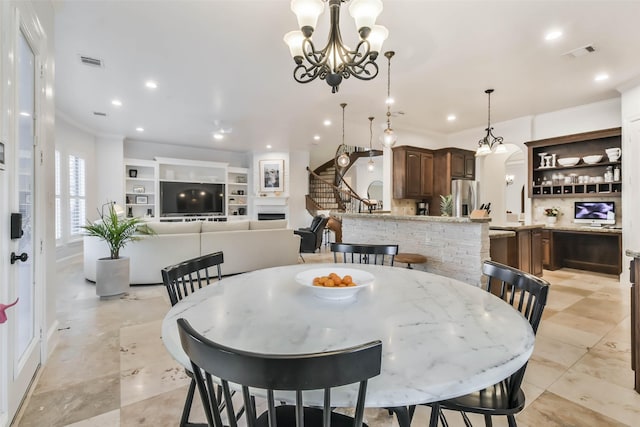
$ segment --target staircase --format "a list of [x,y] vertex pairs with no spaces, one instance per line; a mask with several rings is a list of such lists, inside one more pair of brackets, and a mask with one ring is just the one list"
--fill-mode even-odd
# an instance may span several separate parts
[[[311,215],[316,215],[318,210],[331,210],[341,212],[359,212],[368,211],[372,208],[372,204],[366,199],[358,195],[342,178],[359,157],[369,157],[369,151],[365,150],[361,147],[347,147],[350,159],[350,164],[345,168],[340,170],[336,170],[335,162],[333,158],[324,163],[313,171],[307,169],[309,173],[309,193],[306,197],[306,207]],[[382,155],[382,151],[378,150],[373,150],[371,155],[376,156]]]

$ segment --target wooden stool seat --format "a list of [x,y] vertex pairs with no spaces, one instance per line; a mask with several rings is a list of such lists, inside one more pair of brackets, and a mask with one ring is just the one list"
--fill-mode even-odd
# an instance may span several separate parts
[[395,257],[395,262],[407,263],[407,269],[412,269],[411,264],[419,264],[426,263],[427,259],[424,255],[413,253],[398,253]]

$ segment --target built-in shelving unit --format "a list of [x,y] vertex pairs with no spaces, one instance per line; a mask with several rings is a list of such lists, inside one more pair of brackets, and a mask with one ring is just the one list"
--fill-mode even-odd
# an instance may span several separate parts
[[[125,171],[125,209],[128,215],[164,221],[189,221],[198,220],[223,221],[248,217],[248,184],[249,168],[231,167],[226,163],[168,158],[157,158],[154,160],[124,159]],[[191,214],[183,216],[162,216],[162,197],[161,190],[163,182],[169,182],[191,184],[221,184],[224,194],[224,206],[222,212],[214,214]]]
[[157,163],[153,161],[136,159],[124,159],[125,173],[125,210],[128,216],[144,217],[151,218],[155,217],[158,209],[157,204],[158,200],[157,175]]
[[[605,183],[604,176],[607,168],[621,168],[621,160],[609,161],[605,151],[609,148],[621,148],[621,127],[603,130],[527,142],[529,162],[530,197],[577,197],[607,195],[621,196],[622,184],[620,180],[611,180]],[[563,167],[557,162],[560,158],[577,157],[581,159],[576,165]],[[586,164],[582,158],[591,155],[602,155],[601,161],[594,164]],[[555,164],[543,161],[544,155],[555,157]]]

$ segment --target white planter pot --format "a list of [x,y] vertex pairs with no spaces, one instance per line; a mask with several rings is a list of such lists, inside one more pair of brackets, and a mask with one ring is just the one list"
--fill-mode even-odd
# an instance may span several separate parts
[[552,225],[556,224],[557,220],[557,217],[553,216],[548,216],[547,219],[547,223],[548,225]]
[[128,257],[120,257],[119,259],[101,258],[96,261],[96,294],[100,297],[105,297],[119,295],[128,292],[130,286],[129,279],[129,269],[130,265]]

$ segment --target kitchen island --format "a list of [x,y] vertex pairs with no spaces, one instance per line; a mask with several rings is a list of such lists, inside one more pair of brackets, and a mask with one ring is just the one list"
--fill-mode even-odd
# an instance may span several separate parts
[[408,216],[376,213],[366,214],[342,213],[343,243],[398,244],[400,253],[416,253],[426,256],[427,263],[414,265],[414,268],[459,280],[471,284],[480,285],[482,276],[482,263],[490,258],[489,247],[489,224],[490,218],[476,219],[434,216]]
[[493,261],[499,262],[538,276],[542,276],[543,272],[543,246],[542,231],[545,224],[526,224],[514,222],[516,223],[490,224],[490,233],[507,232],[512,232],[512,236],[500,238],[491,236],[490,256]]

